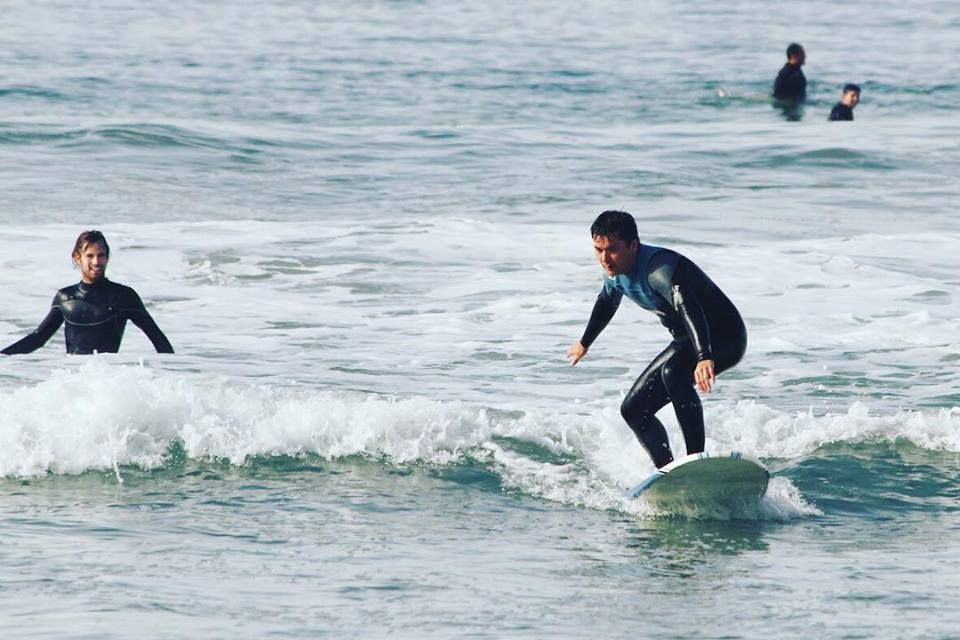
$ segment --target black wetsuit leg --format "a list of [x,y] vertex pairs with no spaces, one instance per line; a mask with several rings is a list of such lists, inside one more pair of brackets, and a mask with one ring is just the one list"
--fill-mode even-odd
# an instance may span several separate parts
[[621,414],[651,457],[658,468],[672,461],[673,457],[666,431],[663,425],[655,416],[658,411],[670,402],[670,396],[662,376],[662,369],[665,363],[676,355],[676,343],[672,343],[649,364],[628,392],[621,406]]
[[690,340],[676,340],[667,348],[675,354],[665,361],[660,370],[660,374],[668,393],[685,440],[687,454],[703,452],[705,443],[705,433],[702,404],[694,384],[694,372],[697,362]]
[[[650,363],[627,394],[621,406],[621,413],[658,468],[670,463],[673,458],[665,428],[654,415],[668,403],[672,403],[685,440],[687,454],[703,452],[705,443],[705,434],[702,405],[694,383],[693,375],[697,360],[689,339],[679,339],[674,341]],[[745,352],[746,336],[741,324],[732,331],[733,335],[716,335],[714,351],[715,373],[719,374],[737,364]]]

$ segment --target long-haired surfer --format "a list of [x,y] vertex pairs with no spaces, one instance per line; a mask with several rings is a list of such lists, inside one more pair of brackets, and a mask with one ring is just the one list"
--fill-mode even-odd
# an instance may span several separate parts
[[138,294],[132,288],[108,280],[105,275],[110,253],[109,245],[101,231],[92,230],[81,233],[77,239],[71,255],[73,262],[81,270],[81,282],[61,289],[55,295],[47,315],[34,332],[0,351],[6,355],[30,353],[42,347],[56,332],[62,324],[66,324],[65,331],[66,352],[72,354],[118,352],[127,320],[131,321],[143,331],[159,353],[174,353],[171,344],[146,309]]

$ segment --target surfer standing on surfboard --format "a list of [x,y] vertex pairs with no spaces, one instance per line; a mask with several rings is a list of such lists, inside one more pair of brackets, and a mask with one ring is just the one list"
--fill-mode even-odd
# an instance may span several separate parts
[[65,322],[66,351],[71,354],[85,354],[115,352],[119,350],[127,320],[131,321],[145,333],[158,353],[174,353],[171,344],[146,309],[138,294],[132,288],[107,280],[106,273],[110,250],[104,235],[99,231],[91,230],[80,234],[71,255],[74,263],[81,270],[81,282],[59,290],[54,297],[48,314],[35,331],[0,351],[6,355],[31,353],[45,344]]
[[655,414],[668,403],[672,404],[684,436],[688,454],[703,452],[705,439],[702,405],[694,386],[704,393],[713,389],[716,375],[737,364],[745,352],[747,340],[744,323],[736,307],[708,276],[690,260],[672,250],[640,243],[634,218],[628,212],[608,210],[600,214],[591,227],[594,250],[604,271],[603,284],[582,337],[569,348],[567,355],[571,365],[576,365],[615,314],[624,295],[643,308],[656,314],[674,339],[646,368],[628,392],[621,406],[621,413],[659,469],[674,460],[665,428]]

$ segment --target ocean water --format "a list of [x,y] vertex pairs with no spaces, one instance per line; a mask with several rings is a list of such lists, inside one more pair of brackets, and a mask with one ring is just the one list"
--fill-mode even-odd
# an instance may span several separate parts
[[[57,289],[77,281],[68,256],[79,230],[101,228],[112,244],[109,277],[137,289],[178,353],[160,356],[132,325],[119,354],[66,358],[61,333],[35,354],[0,359],[0,636],[7,638],[772,638],[960,638],[960,253],[960,142],[957,13],[953,2],[733,2],[457,3],[432,0],[87,2],[6,0],[0,22],[0,241],[1,341],[7,345],[35,328]],[[748,356],[704,399],[708,451],[738,450],[762,460],[774,474],[768,496],[750,513],[660,513],[623,495],[654,468],[618,415],[622,394],[669,338],[651,314],[625,303],[584,361],[570,368],[563,355],[584,327],[600,283],[587,228],[607,207],[633,212],[643,240],[676,248],[701,265],[740,307],[749,328]],[[794,39],[806,46],[810,101],[797,113],[770,104],[769,87]],[[827,123],[826,116],[848,80],[864,87],[854,123]],[[683,441],[670,409],[660,413],[677,452]]]

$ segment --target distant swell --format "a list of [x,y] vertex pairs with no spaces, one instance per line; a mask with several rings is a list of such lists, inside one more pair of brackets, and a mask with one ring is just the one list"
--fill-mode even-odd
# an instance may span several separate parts
[[0,145],[41,145],[73,149],[88,148],[95,151],[99,146],[105,148],[118,145],[137,148],[173,149],[180,148],[202,149],[241,154],[256,154],[273,145],[269,141],[251,138],[221,137],[205,134],[178,126],[161,124],[112,124],[78,128],[71,128],[53,125],[19,124],[0,129]]

